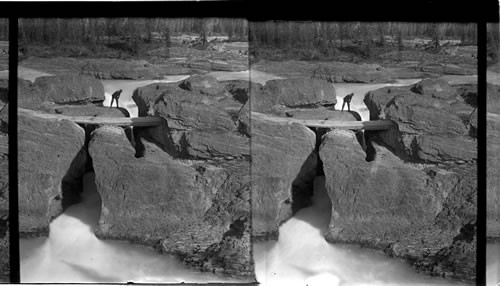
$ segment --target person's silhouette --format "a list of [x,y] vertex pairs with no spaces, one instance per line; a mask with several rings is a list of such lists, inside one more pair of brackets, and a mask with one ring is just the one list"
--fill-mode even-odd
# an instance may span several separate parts
[[351,93],[347,95],[343,98],[342,112],[343,111],[346,103],[347,103],[348,111],[350,111],[350,103],[352,98],[354,94],[355,93]]
[[112,100],[110,106],[111,108],[112,106],[114,101],[116,100],[116,104],[117,108],[119,107],[118,102],[119,98],[121,94],[122,90],[121,89],[117,91],[115,91],[112,95]]

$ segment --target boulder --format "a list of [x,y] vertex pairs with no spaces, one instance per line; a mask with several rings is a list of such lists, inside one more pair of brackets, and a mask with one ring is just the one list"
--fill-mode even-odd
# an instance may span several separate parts
[[250,175],[248,162],[240,161],[218,164],[212,164],[201,161],[182,161],[174,158],[162,150],[155,144],[142,139],[144,151],[141,157],[137,157],[124,132],[121,128],[105,126],[94,131],[88,147],[96,175],[96,185],[102,199],[102,213],[96,233],[98,237],[108,239],[120,239],[153,246],[163,252],[179,256],[185,264],[200,270],[228,274],[241,277],[250,277],[254,276],[250,240]]
[[292,79],[276,79],[267,81],[263,89],[263,93],[262,97],[257,97],[256,100],[259,104],[268,103],[268,105],[282,105],[288,107],[308,107],[331,106],[336,104],[336,96],[335,89],[332,84],[322,80],[305,78],[294,78]]
[[326,187],[332,202],[332,214],[328,230],[325,236],[328,242],[354,243],[385,250],[386,254],[407,259],[419,270],[445,277],[471,280],[475,279],[475,238],[474,227],[476,216],[476,180],[475,167],[472,163],[450,169],[445,169],[430,165],[418,166],[407,164],[386,148],[372,142],[372,147],[376,155],[374,160],[366,162],[366,154],[352,131],[333,130],[325,135],[319,151],[326,179]]
[[435,98],[447,100],[448,99],[456,99],[457,94],[456,89],[450,86],[446,80],[441,78],[431,79],[427,78],[413,85],[412,90],[415,93],[422,95],[429,95]]
[[19,182],[19,237],[47,235],[49,230],[49,222],[63,211],[63,208],[69,204],[68,200],[74,198],[76,193],[81,192],[81,177],[85,171],[87,155],[84,145],[85,141],[85,131],[76,124],[67,120],[53,119],[43,119],[27,113],[18,113],[18,148]]
[[194,75],[182,81],[179,87],[186,90],[210,96],[227,96],[227,92],[223,83],[218,82],[216,78],[212,76],[206,75]]
[[251,152],[252,164],[252,194],[253,236],[257,239],[277,239],[279,225],[292,216],[294,211],[303,206],[304,202],[299,199],[299,194],[312,189],[312,181],[316,175],[317,154],[315,150],[316,139],[313,131],[306,127],[298,124],[288,124],[264,119],[252,116],[251,124],[252,144]]
[[378,65],[362,64],[357,64],[345,62],[332,62],[328,63],[322,63],[313,71],[312,78],[318,78],[332,83],[347,82],[359,83],[382,82],[388,82],[392,81],[391,74]]
[[70,75],[64,76],[54,76],[38,77],[33,84],[28,81],[18,79],[18,103],[19,107],[28,109],[41,110],[42,103],[58,104],[62,105],[67,104],[79,104],[102,103],[105,98],[103,85],[99,80],[84,76]]
[[422,163],[467,162],[475,161],[477,157],[477,143],[475,139],[475,129],[473,125],[474,107],[465,103],[463,98],[457,95],[455,89],[447,89],[446,84],[432,80],[426,80],[413,86],[399,87],[386,87],[368,92],[363,100],[370,111],[370,120],[388,119],[396,122],[397,128],[381,132],[376,136],[381,144],[390,147],[402,160]]
[[193,91],[188,91],[172,85],[153,85],[139,88],[134,91],[133,98],[138,107],[140,116],[151,115],[162,117],[167,121],[167,125],[144,130],[143,135],[158,143],[163,149],[173,156],[181,158],[204,159],[214,158],[229,159],[245,157],[249,157],[249,135],[245,123],[249,109],[243,109],[243,105],[230,97],[218,98]]

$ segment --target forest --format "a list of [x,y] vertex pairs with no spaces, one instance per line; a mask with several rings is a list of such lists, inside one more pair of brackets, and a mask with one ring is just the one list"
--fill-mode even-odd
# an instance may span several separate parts
[[9,28],[8,21],[10,21],[6,18],[0,18],[0,41],[8,41],[9,35]]
[[[168,46],[172,45],[169,37],[182,34],[189,34],[199,37],[201,49],[206,47],[208,37],[226,35],[229,41],[249,41],[254,57],[256,49],[301,49],[312,50],[322,55],[331,56],[337,51],[350,51],[365,57],[373,56],[374,50],[389,49],[405,50],[405,41],[432,40],[415,47],[438,52],[443,42],[449,40],[458,41],[458,45],[477,45],[477,27],[475,23],[416,23],[394,22],[342,22],[280,21],[252,22],[248,24],[246,20],[241,18],[93,18],[68,19],[48,18],[46,19],[19,19],[19,39],[20,47],[39,44],[52,46],[65,45],[83,45],[91,50],[100,45],[121,49],[126,49],[132,53],[139,53],[142,45],[154,43],[162,43]],[[489,64],[496,62],[500,45],[498,23],[488,24],[487,43]],[[8,39],[8,30],[7,19],[3,19],[0,26],[0,39]]]
[[446,23],[414,23],[392,22],[319,22],[269,21],[267,22],[252,22],[250,25],[250,41],[259,45],[270,45],[281,48],[285,47],[289,47],[293,44],[296,47],[310,47],[314,46],[318,47],[325,43],[343,47],[344,41],[349,40],[362,43],[366,45],[385,45],[388,38],[395,39],[396,43],[402,45],[403,39],[426,38],[432,38],[437,44],[441,40],[447,39],[460,40],[463,45],[476,45],[477,29],[474,23],[468,24]]
[[127,43],[127,47],[138,54],[141,45],[156,42],[170,43],[170,37],[181,34],[191,34],[198,35],[203,45],[207,44],[207,38],[211,36],[227,36],[229,41],[247,41],[248,28],[246,19],[222,18],[87,18],[71,19],[49,18],[38,18],[33,19],[19,19],[19,42],[21,46],[36,44],[42,44],[54,46],[69,44],[84,45],[91,49],[100,45],[114,45],[118,42]]

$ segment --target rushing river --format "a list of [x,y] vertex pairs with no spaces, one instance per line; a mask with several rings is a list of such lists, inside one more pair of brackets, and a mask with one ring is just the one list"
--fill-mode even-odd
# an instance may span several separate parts
[[105,241],[97,239],[94,234],[94,230],[99,219],[101,211],[101,199],[97,191],[92,172],[84,175],[84,189],[81,203],[70,206],[67,210],[50,224],[50,233],[48,238],[26,239],[20,239],[21,277],[21,282],[64,283],[106,282],[107,283],[132,281],[146,283],[168,282],[172,283],[189,282],[236,282],[239,280],[233,280],[205,273],[200,273],[187,269],[175,257],[168,255],[162,255],[153,250],[146,247],[133,245],[129,243],[120,241]]
[[[148,283],[165,282],[231,282],[225,278],[209,274],[191,271],[182,265],[175,257],[159,254],[148,248],[117,241],[103,241],[96,238],[93,231],[100,214],[100,198],[93,183],[93,174],[87,174],[85,178],[85,190],[83,194],[83,201],[70,207],[51,223],[49,238],[25,239],[20,240],[21,252],[21,282],[122,282],[131,281]],[[315,183],[314,205],[299,211],[296,215],[281,226],[279,242],[256,243],[254,247],[257,280],[263,285],[388,285],[462,285],[437,278],[433,278],[417,273],[404,261],[387,257],[376,251],[349,245],[329,244],[324,240],[323,233],[327,226],[330,218],[330,201],[324,189],[324,178],[318,177]],[[120,100],[120,106],[128,109],[132,116],[137,116],[137,109],[131,97],[135,88],[157,82],[173,82],[181,80],[187,76],[170,76],[158,81],[103,80],[106,95],[105,106],[109,106],[111,93],[119,89],[123,90]],[[353,91],[355,95],[351,104],[351,110],[359,112],[364,120],[368,120],[368,113],[363,101],[364,93],[388,85],[408,85],[419,79],[399,80],[392,84],[334,84],[338,97],[337,109],[341,109],[342,97]],[[277,78],[264,73],[246,71],[234,73],[217,72],[212,74],[220,80],[239,79],[251,79],[260,83],[265,83],[266,79]],[[491,269],[489,264],[489,274],[493,275]]]
[[258,281],[267,286],[282,285],[307,285],[311,286],[318,285],[418,285],[468,285],[457,282],[453,283],[440,278],[432,278],[426,275],[416,273],[407,263],[398,259],[393,259],[373,250],[351,245],[330,244],[325,241],[323,234],[327,229],[331,213],[331,202],[326,191],[323,177],[316,177],[314,184],[313,206],[301,210],[292,218],[280,227],[280,236],[277,242],[254,243],[254,256]]

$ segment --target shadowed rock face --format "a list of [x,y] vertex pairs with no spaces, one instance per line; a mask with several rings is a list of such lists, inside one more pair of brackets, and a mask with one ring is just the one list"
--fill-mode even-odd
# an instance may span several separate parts
[[66,120],[44,119],[34,118],[29,115],[19,114],[18,119],[19,205],[19,225],[21,237],[33,235],[47,235],[49,222],[62,212],[65,187],[71,192],[78,192],[78,188],[73,187],[82,184],[77,181],[84,174],[87,155],[84,147],[85,139],[85,131],[76,124]]
[[36,110],[43,110],[43,105],[52,104],[78,104],[101,103],[105,100],[104,91],[104,87],[100,81],[89,77],[73,75],[68,75],[64,76],[49,76],[37,78],[34,83],[24,80],[18,79],[18,101],[19,107]]
[[232,81],[228,81],[224,82],[226,90],[232,95],[234,99],[243,104],[244,104],[248,101],[250,93],[255,91],[256,90],[262,89],[262,85],[257,83],[245,80],[230,80]]
[[0,80],[0,281],[5,282],[9,281],[10,268],[9,251],[9,228],[8,224],[9,214],[9,175],[8,162],[9,162],[8,151],[8,80]]
[[320,149],[320,157],[324,165],[328,191],[333,203],[330,227],[326,236],[329,241],[343,241],[360,243],[384,249],[386,253],[409,259],[417,269],[434,274],[473,281],[475,274],[475,236],[477,181],[476,174],[477,144],[474,130],[477,125],[474,109],[456,90],[439,80],[424,80],[412,86],[402,87],[387,87],[370,92],[365,97],[365,102],[370,110],[370,120],[389,119],[397,123],[397,128],[370,134],[375,159],[369,163],[364,161],[365,156],[351,133],[336,131],[326,134]]
[[277,238],[279,225],[292,216],[293,195],[292,190],[294,181],[302,179],[299,177],[307,177],[309,181],[315,177],[317,160],[317,155],[314,151],[316,142],[315,133],[307,127],[297,124],[285,124],[253,118],[251,122],[252,132],[252,193],[253,235],[258,239]]

